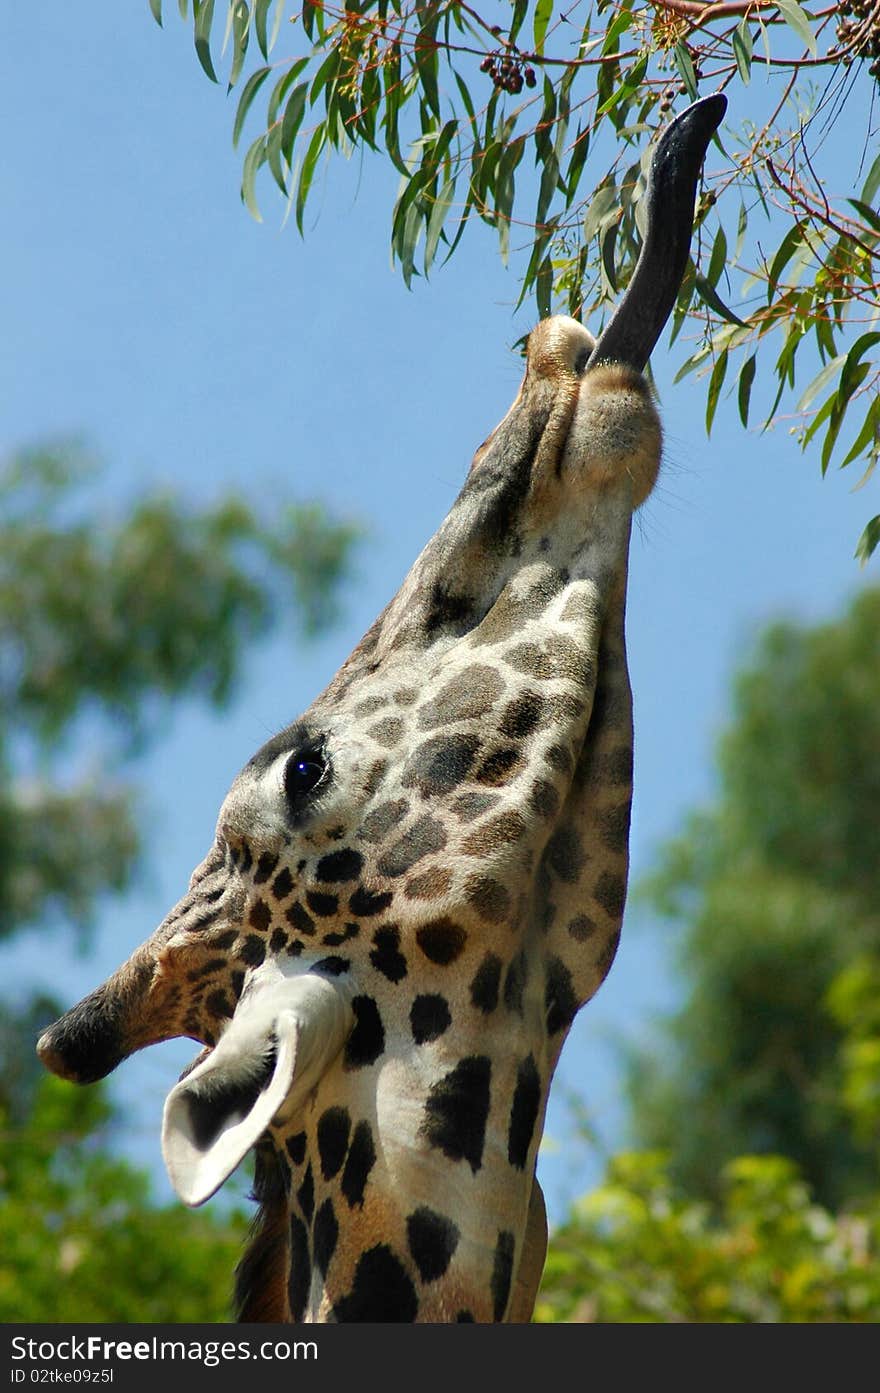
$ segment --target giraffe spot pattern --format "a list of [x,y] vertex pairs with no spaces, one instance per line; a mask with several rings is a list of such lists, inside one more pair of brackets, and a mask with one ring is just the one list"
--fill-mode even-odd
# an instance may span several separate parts
[[431,1087],[426,1100],[424,1116],[420,1131],[430,1145],[442,1151],[450,1160],[466,1160],[474,1174],[481,1168],[490,1098],[491,1062],[486,1056],[468,1056]]
[[472,822],[483,813],[497,805],[498,795],[479,792],[466,792],[457,797],[452,806],[453,813],[464,823]]
[[340,1185],[341,1191],[347,1202],[350,1209],[363,1207],[367,1183],[376,1160],[376,1154],[370,1124],[365,1120],[361,1120],[355,1127],[345,1164]]
[[484,958],[471,982],[470,997],[472,1005],[485,1014],[490,1014],[498,1006],[502,963],[499,957],[490,951]]
[[467,940],[467,934],[463,928],[447,917],[442,917],[421,927],[416,934],[416,940],[421,950],[430,961],[442,966],[446,966],[455,961],[461,954]]
[[519,1066],[510,1115],[508,1133],[508,1159],[510,1164],[521,1170],[525,1168],[534,1132],[540,1106],[541,1094],[540,1076],[533,1056],[529,1054]]
[[307,936],[312,936],[315,932],[315,923],[297,900],[286,911],[285,918],[292,928]]
[[362,869],[363,863],[363,858],[360,853],[353,849],[348,848],[329,853],[320,859],[316,868],[316,877],[319,882],[343,882],[357,879]]
[[345,1045],[344,1052],[344,1064],[347,1069],[354,1069],[368,1066],[374,1063],[384,1051],[385,1035],[381,1017],[374,998],[364,995],[353,997],[352,1006],[355,1018],[355,1023]]
[[407,899],[424,900],[439,898],[446,894],[452,885],[453,877],[452,872],[446,867],[434,866],[408,880],[404,888],[404,893]]
[[460,1236],[458,1227],[449,1219],[426,1206],[421,1206],[407,1217],[406,1225],[409,1250],[423,1282],[432,1282],[444,1275],[455,1252]]
[[441,796],[450,792],[466,778],[472,766],[480,743],[477,737],[470,735],[434,736],[423,742],[405,763],[401,780],[403,787],[417,787],[424,797]]
[[271,911],[267,903],[258,897],[249,910],[248,923],[255,929],[261,932],[265,932],[271,922]]
[[258,966],[265,960],[266,946],[265,940],[253,933],[245,938],[239,950],[238,957],[252,967]]
[[383,840],[389,831],[400,823],[409,811],[409,802],[405,799],[397,799],[382,804],[372,811],[364,820],[360,829],[360,836],[369,843],[374,844]]
[[389,749],[394,748],[399,742],[405,730],[405,722],[397,716],[391,716],[384,719],[373,726],[367,732],[375,742]]
[[290,1217],[290,1270],[288,1282],[288,1297],[292,1320],[298,1323],[303,1319],[311,1285],[311,1263],[307,1228],[295,1214]]
[[576,883],[587,859],[579,836],[570,824],[564,824],[556,830],[550,838],[545,849],[544,858],[547,864],[564,883],[571,884]]
[[461,849],[466,854],[476,856],[484,856],[514,843],[521,838],[526,829],[525,821],[518,812],[511,810],[500,814],[477,827],[462,843]]
[[519,749],[512,747],[503,747],[490,752],[482,761],[474,774],[474,778],[478,783],[492,787],[502,786],[510,782],[522,766],[523,761]]
[[524,952],[520,951],[510,962],[505,977],[503,993],[505,1005],[508,1010],[521,1015],[523,1010],[523,998],[527,977],[527,960]]
[[414,1285],[399,1260],[387,1245],[379,1244],[363,1253],[357,1263],[351,1290],[334,1305],[333,1313],[338,1322],[413,1322],[418,1312],[418,1300]]
[[339,1227],[332,1200],[328,1197],[318,1209],[315,1218],[313,1229],[314,1263],[323,1277],[326,1277],[338,1241]]
[[498,881],[486,876],[474,876],[466,883],[465,892],[468,901],[484,920],[495,923],[502,922],[510,912],[510,897],[506,889]]
[[309,1162],[302,1182],[297,1192],[296,1197],[303,1215],[307,1223],[311,1223],[314,1210],[314,1178],[311,1164]]
[[286,1138],[285,1145],[288,1154],[292,1162],[297,1166],[301,1165],[305,1158],[307,1141],[306,1132],[300,1132],[292,1136]]
[[392,903],[393,894],[389,892],[373,892],[360,885],[348,902],[349,912],[358,917],[372,917],[382,912]]
[[578,942],[587,942],[596,932],[596,924],[589,916],[581,914],[575,917],[568,923],[568,934]]
[[325,1181],[332,1179],[339,1171],[344,1162],[348,1146],[351,1122],[348,1110],[340,1106],[333,1106],[324,1112],[318,1122],[317,1131],[317,1141],[322,1175]]
[[339,903],[338,896],[315,891],[308,891],[306,895],[306,901],[312,913],[319,917],[333,917],[338,911]]
[[388,925],[374,932],[373,939],[374,946],[370,953],[370,960],[375,968],[393,983],[403,980],[407,974],[407,961],[400,951],[400,933],[397,926]]
[[378,868],[381,874],[393,879],[404,875],[420,860],[432,853],[442,850],[446,844],[446,833],[441,823],[429,815],[425,815],[416,822],[412,826],[387,853],[379,859]]
[[425,731],[462,720],[475,719],[486,715],[503,690],[503,682],[498,672],[488,665],[474,664],[467,667],[441,689],[434,698],[420,706],[417,718],[419,727]]
[[593,897],[611,918],[617,918],[622,915],[625,903],[626,893],[626,885],[623,876],[614,874],[610,872],[603,872],[593,890]]
[[277,865],[279,858],[277,854],[265,852],[260,855],[255,870],[253,879],[255,884],[262,884],[269,880]]
[[493,1262],[493,1268],[490,1287],[493,1300],[493,1313],[495,1322],[502,1321],[507,1308],[512,1281],[515,1246],[515,1238],[513,1232],[502,1230],[498,1235]]
[[546,1023],[548,1035],[552,1036],[562,1029],[567,1029],[576,1014],[579,1003],[574,991],[570,972],[559,957],[551,957],[547,964],[545,1000]]
[[451,1025],[451,1015],[447,1001],[441,994],[424,994],[415,997],[410,1010],[410,1023],[412,1035],[416,1044],[424,1044],[440,1038]]

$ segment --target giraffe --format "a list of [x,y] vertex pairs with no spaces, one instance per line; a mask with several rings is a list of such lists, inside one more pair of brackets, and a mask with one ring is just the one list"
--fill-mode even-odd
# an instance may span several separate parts
[[528,1321],[546,1254],[547,1222],[535,1165],[551,1078],[573,1017],[604,980],[615,954],[626,896],[633,730],[623,622],[631,519],[656,482],[662,448],[659,418],[642,371],[675,299],[688,255],[698,170],[727,103],[720,94],[697,102],[665,129],[651,163],[646,240],[631,288],[598,342],[573,318],[542,320],[529,337],[524,382],[508,413],[477,451],[459,498],[385,610],[313,705],[248,760],[221,807],[213,845],[177,906],[117,972],[42,1034],[37,1051],[48,1069],[83,1084],[102,1078],[135,1049],[183,1035],[205,1046],[165,1100],[162,1146],[171,1181],[186,1204],[203,1204],[253,1148],[258,1215],[236,1275],[236,1312],[241,1321]]

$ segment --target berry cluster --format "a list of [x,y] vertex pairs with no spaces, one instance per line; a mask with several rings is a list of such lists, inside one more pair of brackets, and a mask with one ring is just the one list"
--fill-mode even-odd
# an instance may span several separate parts
[[872,59],[868,72],[880,81],[880,10],[874,0],[840,0],[839,9],[840,16],[836,28],[838,42],[849,51],[842,55],[843,63],[848,63],[855,57]]
[[489,74],[495,87],[514,94],[519,93],[524,86],[534,89],[537,79],[533,67],[523,65],[523,61],[518,57],[496,51],[483,59],[480,65],[480,71]]
[[[484,57],[480,65],[480,71],[489,75],[495,87],[513,94],[521,92],[524,85],[529,88],[535,88],[537,80],[534,69],[526,64],[516,45],[508,41],[505,50],[497,49]],[[502,30],[500,25],[494,25],[490,32],[497,38],[501,38]]]

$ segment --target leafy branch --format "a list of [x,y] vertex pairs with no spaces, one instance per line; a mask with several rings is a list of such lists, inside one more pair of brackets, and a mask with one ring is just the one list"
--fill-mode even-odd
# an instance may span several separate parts
[[[389,159],[401,178],[391,215],[391,251],[407,285],[452,257],[467,229],[481,222],[495,231],[502,260],[515,259],[520,304],[532,297],[541,316],[558,309],[601,322],[633,271],[638,256],[649,143],[679,105],[708,90],[741,89],[728,109],[762,113],[726,128],[709,160],[695,214],[695,248],[672,319],[670,343],[680,340],[680,376],[694,371],[706,381],[706,430],[711,430],[722,390],[735,392],[743,426],[787,423],[803,448],[818,448],[822,471],[860,461],[864,485],[880,457],[880,209],[880,155],[869,165],[868,152],[877,133],[876,88],[880,73],[880,0],[844,0],[812,10],[798,0],[571,0],[491,0],[479,9],[459,0],[307,0],[285,27],[300,50],[273,58],[287,13],[283,0],[229,0],[177,0],[181,17],[191,20],[197,57],[208,77],[217,82],[217,49],[227,64],[227,91],[240,87],[232,137],[237,146],[262,94],[264,114],[243,158],[241,198],[259,220],[258,175],[267,170],[303,233],[308,202],[322,161],[364,147]],[[874,517],[859,540],[857,556],[866,561],[880,538],[880,517]],[[829,135],[846,127],[845,159]],[[161,0],[149,0],[161,24]]]

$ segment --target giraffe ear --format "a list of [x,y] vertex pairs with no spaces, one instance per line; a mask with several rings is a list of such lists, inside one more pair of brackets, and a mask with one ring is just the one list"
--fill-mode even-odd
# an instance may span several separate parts
[[217,1045],[206,1057],[203,1053],[167,1096],[163,1117],[162,1150],[169,1177],[181,1200],[194,1207],[206,1201],[225,1181],[275,1118],[284,1122],[294,1115],[340,1050],[351,1029],[353,1017],[349,994],[340,981],[308,972],[285,978],[274,963],[253,973],[230,1022]]

